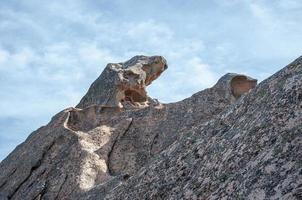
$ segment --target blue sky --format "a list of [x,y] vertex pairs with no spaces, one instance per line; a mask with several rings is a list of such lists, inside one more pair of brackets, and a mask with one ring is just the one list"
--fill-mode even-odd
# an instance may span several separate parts
[[219,77],[228,72],[244,73],[261,80],[273,74],[294,59],[301,55],[302,41],[302,1],[298,0],[210,0],[206,1],[180,0],[168,1],[154,0],[150,1],[132,0],[83,0],[49,1],[27,0],[1,0],[0,7],[0,151],[0,161],[34,130],[48,122],[53,115],[65,108],[77,104],[90,85],[102,71],[106,63],[124,61],[137,54],[154,55],[162,55],[168,60],[169,69],[148,88],[149,95],[163,102],[178,101],[214,84]]

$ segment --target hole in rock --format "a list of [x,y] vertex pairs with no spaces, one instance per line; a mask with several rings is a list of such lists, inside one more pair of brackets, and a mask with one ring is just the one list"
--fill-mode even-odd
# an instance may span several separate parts
[[249,79],[248,77],[244,76],[236,76],[231,80],[231,84],[232,92],[236,99],[237,98],[238,98],[243,94],[247,92],[251,89],[252,89],[256,86],[257,82],[257,80]]
[[124,92],[125,96],[124,101],[137,102],[146,102],[147,100],[146,96],[145,95],[141,95],[141,94],[134,90],[127,90]]
[[130,175],[128,174],[124,174],[123,177],[124,180],[126,180],[130,178]]

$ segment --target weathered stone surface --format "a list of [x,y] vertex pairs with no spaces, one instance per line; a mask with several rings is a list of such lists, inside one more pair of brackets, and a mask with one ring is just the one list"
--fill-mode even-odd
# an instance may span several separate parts
[[108,64],[101,76],[95,81],[76,108],[69,108],[56,115],[49,124],[35,131],[4,160],[0,164],[0,199],[165,199],[297,199],[301,198],[302,168],[301,120],[302,116],[302,58],[298,59],[278,73],[256,86],[256,80],[241,74],[226,74],[211,88],[201,91],[182,101],[169,104],[161,104],[147,96],[145,88],[167,68],[167,61],[161,56],[148,57],[144,56],[137,56],[124,63]]
[[106,66],[103,72],[97,80],[92,84],[87,93],[76,107],[80,108],[84,108],[90,105],[96,104],[101,105],[105,107],[123,107],[122,103],[129,103],[134,106],[143,106],[149,103],[148,101],[149,99],[146,90],[146,86],[150,85],[163,71],[167,69],[167,63],[165,59],[161,56],[154,56],[150,57],[144,56],[136,56],[131,59],[123,63],[111,63]]
[[213,119],[204,124],[196,124],[190,129],[184,130],[184,138],[171,145],[147,165],[143,167],[132,177],[106,194],[106,199],[242,199],[302,199],[302,193],[302,61],[301,57],[281,71],[264,81],[248,94],[221,113],[217,119]]

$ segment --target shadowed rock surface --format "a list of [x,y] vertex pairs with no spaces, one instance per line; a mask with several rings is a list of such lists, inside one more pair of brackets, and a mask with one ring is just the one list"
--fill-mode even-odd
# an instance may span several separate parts
[[302,56],[274,75],[257,86],[257,81],[249,76],[227,73],[211,88],[201,91],[188,98],[176,103],[163,104],[148,97],[145,88],[167,68],[167,61],[162,56],[137,56],[124,63],[108,64],[101,75],[91,86],[76,108],[69,108],[54,116],[49,124],[35,131],[4,160],[0,163],[0,199],[302,199],[302,191]]

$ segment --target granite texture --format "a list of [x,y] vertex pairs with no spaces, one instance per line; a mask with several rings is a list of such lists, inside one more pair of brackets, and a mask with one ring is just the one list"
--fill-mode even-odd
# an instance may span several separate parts
[[302,56],[274,75],[257,85],[257,80],[244,75],[230,73],[220,78],[214,86],[197,93],[186,99],[175,103],[163,104],[149,97],[145,90],[167,67],[167,61],[161,56],[137,56],[123,63],[108,64],[101,76],[94,82],[76,108],[67,108],[53,117],[50,123],[34,132],[5,159],[0,164],[0,199],[156,199],[302,199]]

